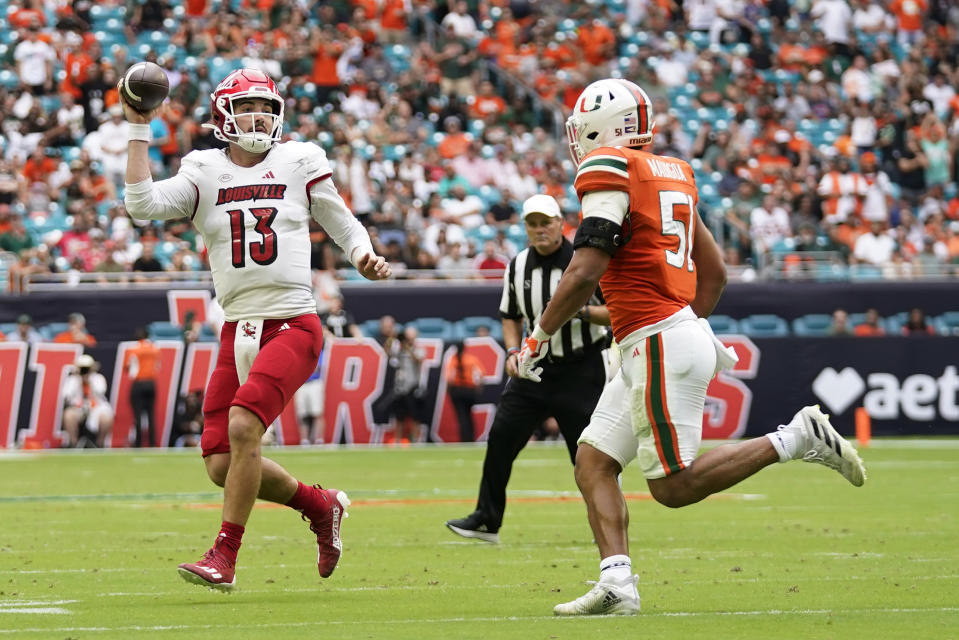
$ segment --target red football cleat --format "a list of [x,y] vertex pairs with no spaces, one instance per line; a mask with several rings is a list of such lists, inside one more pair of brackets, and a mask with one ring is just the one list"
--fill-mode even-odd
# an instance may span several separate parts
[[207,551],[201,560],[195,563],[186,563],[178,565],[178,572],[183,579],[191,583],[222,591],[231,591],[235,586],[235,566],[221,554],[216,552],[215,547]]
[[324,578],[329,577],[333,572],[338,562],[342,552],[342,544],[340,536],[340,528],[342,519],[348,516],[346,508],[351,504],[346,493],[335,489],[324,490],[318,483],[314,488],[315,501],[313,507],[303,511],[302,518],[310,523],[310,530],[316,534],[318,553],[317,565],[320,576]]

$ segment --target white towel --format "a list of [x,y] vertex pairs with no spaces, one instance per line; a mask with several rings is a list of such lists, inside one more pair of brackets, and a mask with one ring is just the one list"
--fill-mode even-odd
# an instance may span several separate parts
[[260,348],[260,342],[262,335],[263,319],[249,319],[237,321],[234,343],[234,352],[235,364],[240,385],[245,384],[255,358]]
[[713,375],[714,376],[721,371],[733,367],[739,360],[738,356],[733,348],[725,346],[715,335],[707,320],[703,318],[698,318],[697,321],[700,325],[707,333],[713,341],[716,352],[717,358],[716,366]]
[[607,374],[606,379],[607,382],[612,381],[619,372],[622,365],[622,356],[619,345],[614,338],[609,348],[603,351],[605,359],[606,369]]

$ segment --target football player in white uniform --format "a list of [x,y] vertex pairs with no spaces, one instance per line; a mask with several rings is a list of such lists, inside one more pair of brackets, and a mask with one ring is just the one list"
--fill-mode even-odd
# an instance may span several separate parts
[[227,148],[193,151],[183,158],[178,175],[154,184],[147,155],[151,113],[142,114],[124,103],[124,113],[130,124],[125,203],[131,216],[142,221],[189,217],[202,237],[208,251],[216,294],[226,314],[217,363],[206,390],[201,446],[209,478],[224,489],[223,523],[214,545],[198,562],[181,564],[177,570],[186,581],[221,590],[231,590],[235,583],[235,563],[245,525],[257,497],[299,510],[318,540],[318,570],[322,577],[330,576],[341,554],[340,523],[350,502],[344,492],[300,483],[277,463],[261,457],[260,437],[313,370],[322,348],[322,330],[311,289],[309,217],[320,223],[363,276],[372,280],[388,278],[392,271],[384,258],[376,255],[367,232],[340,198],[331,179],[332,171],[323,150],[313,143],[281,142],[284,102],[272,80],[260,70],[240,69],[227,76],[211,95],[212,127],[217,138],[229,144]]

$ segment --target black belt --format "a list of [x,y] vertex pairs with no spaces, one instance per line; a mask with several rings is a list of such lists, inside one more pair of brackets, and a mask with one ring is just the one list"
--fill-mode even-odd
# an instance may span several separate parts
[[553,357],[550,350],[542,361],[546,364],[560,366],[571,364],[580,364],[585,360],[598,354],[606,347],[606,340],[600,340],[582,349],[560,357]]

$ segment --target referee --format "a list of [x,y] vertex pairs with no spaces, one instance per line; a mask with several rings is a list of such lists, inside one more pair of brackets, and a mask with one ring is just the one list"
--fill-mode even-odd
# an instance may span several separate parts
[[563,235],[563,219],[554,197],[540,194],[531,197],[523,203],[523,214],[530,246],[514,257],[504,275],[504,287],[500,307],[504,341],[508,351],[506,371],[510,378],[500,400],[495,418],[489,433],[476,511],[464,518],[448,520],[446,524],[451,531],[464,537],[496,542],[505,512],[506,490],[514,460],[527,443],[535,429],[548,417],[555,417],[567,445],[571,461],[575,462],[577,440],[587,424],[605,383],[605,369],[602,351],[607,345],[608,311],[598,294],[552,337],[547,358],[542,361],[542,383],[517,378],[517,356],[522,342],[524,319],[528,327],[533,327],[545,308],[573,254],[573,246]]

